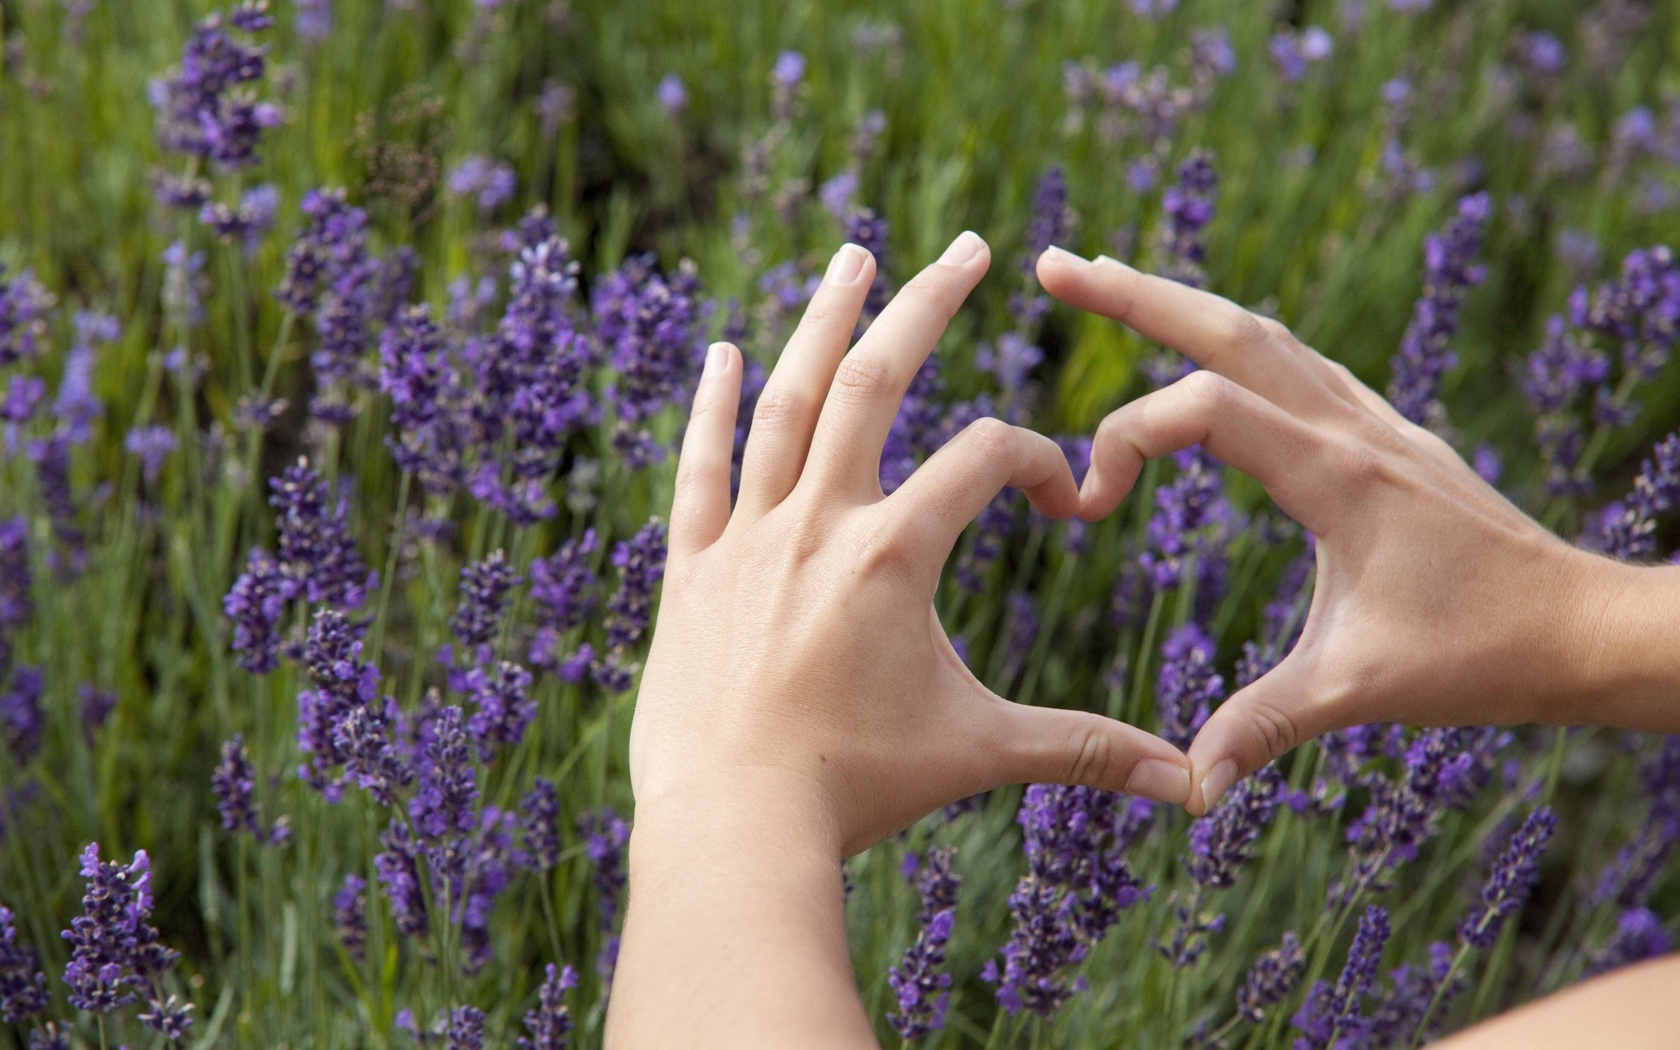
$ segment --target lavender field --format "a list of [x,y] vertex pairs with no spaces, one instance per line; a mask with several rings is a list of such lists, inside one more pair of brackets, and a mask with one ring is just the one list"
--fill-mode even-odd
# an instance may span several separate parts
[[[1054,435],[1080,475],[1098,419],[1191,366],[1118,326],[1050,303],[1031,266],[1048,245],[1129,261],[1274,316],[1453,446],[1513,502],[1568,539],[1626,559],[1665,562],[1680,548],[1680,259],[1680,9],[1632,0],[934,0],[913,4],[745,0],[0,0],[0,1047],[599,1047],[624,905],[631,798],[625,745],[661,578],[678,440],[709,341],[735,341],[747,359],[736,467],[755,399],[834,249],[852,240],[880,260],[864,324],[963,228],[985,236],[997,262],[905,399],[879,468],[887,492],[969,422],[992,415]],[[1331,733],[1238,784],[1206,818],[1095,789],[1034,785],[965,800],[847,862],[847,922],[862,993],[884,1046],[1410,1048],[1592,975],[1671,950],[1680,931],[1680,739],[1608,731],[1367,726]],[[1246,478],[1196,448],[1156,463],[1112,519],[1053,523],[1007,491],[970,527],[942,581],[937,611],[973,672],[1003,697],[1124,717],[1183,747],[1215,706],[1289,652],[1313,595],[1313,541]]]

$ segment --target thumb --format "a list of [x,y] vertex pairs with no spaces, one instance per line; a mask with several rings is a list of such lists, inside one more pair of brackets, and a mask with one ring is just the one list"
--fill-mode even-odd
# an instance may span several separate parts
[[1188,752],[1195,782],[1186,807],[1192,816],[1204,816],[1233,784],[1291,750],[1301,742],[1333,728],[1321,705],[1312,702],[1311,685],[1305,662],[1294,653],[1275,668],[1235,694],[1214,710],[1191,744]]
[[996,769],[1006,783],[1050,783],[1086,786],[1136,795],[1175,805],[1186,804],[1191,796],[1191,767],[1188,758],[1173,745],[1139,728],[1089,712],[1027,706],[1000,700],[994,706],[993,740],[1002,761]]

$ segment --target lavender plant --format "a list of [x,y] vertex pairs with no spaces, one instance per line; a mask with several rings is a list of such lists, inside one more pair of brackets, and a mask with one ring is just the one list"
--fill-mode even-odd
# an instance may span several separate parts
[[[342,0],[291,5],[0,5],[0,267],[0,1045],[598,1046],[627,888],[629,714],[660,593],[677,438],[707,341],[730,337],[748,356],[738,444],[825,256],[845,238],[876,254],[865,325],[928,252],[966,224],[1007,258],[912,385],[879,467],[889,492],[969,421],[989,414],[1055,434],[1082,475],[1101,412],[1189,367],[1115,329],[1052,308],[1031,263],[1049,245],[1116,255],[1275,315],[1467,456],[1518,505],[1583,545],[1630,562],[1671,559],[1680,446],[1675,415],[1680,104],[1658,90],[1679,38],[1660,4],[1438,11],[1425,2],[1347,4],[1286,24],[1254,4],[947,5],[936,19],[873,6],[725,2],[703,23],[679,0],[633,5]],[[1323,737],[1246,780],[1200,821],[1112,793],[1039,784],[964,801],[848,863],[854,963],[882,1036],[922,1045],[1412,1046],[1536,995],[1672,949],[1679,931],[1680,753],[1673,739],[1363,725]],[[1053,526],[1000,496],[961,541],[935,610],[978,677],[1021,701],[1101,709],[1185,744],[1216,707],[1289,654],[1312,602],[1315,544],[1204,449],[1151,465],[1115,519]]]

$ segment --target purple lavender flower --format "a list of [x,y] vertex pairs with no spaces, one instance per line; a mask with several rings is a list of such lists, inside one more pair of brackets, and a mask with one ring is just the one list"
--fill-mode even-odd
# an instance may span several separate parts
[[669,116],[675,118],[687,109],[688,101],[687,90],[681,77],[674,73],[668,73],[660,80],[655,91],[656,100]]
[[1147,546],[1137,561],[1158,590],[1188,583],[1194,573],[1198,606],[1209,608],[1223,595],[1226,549],[1234,518],[1225,494],[1219,464],[1197,446],[1173,455],[1180,472],[1171,482],[1155,490],[1156,511],[1147,526]]
[[1052,165],[1039,179],[1032,197],[1029,221],[1023,236],[1026,252],[1022,260],[1023,273],[1030,277],[1034,276],[1037,258],[1049,247],[1063,242],[1071,234],[1077,218],[1069,205],[1067,181],[1062,167]]
[[567,658],[559,652],[564,635],[581,625],[594,606],[596,575],[590,564],[591,556],[598,547],[596,531],[590,527],[580,538],[568,540],[550,557],[533,559],[530,567],[531,595],[537,610],[537,629],[529,659],[536,666],[553,669]]
[[261,239],[273,226],[278,209],[279,199],[277,188],[270,184],[263,184],[246,191],[236,206],[210,201],[202,203],[199,219],[224,241],[238,241],[242,243],[247,254],[254,252]]
[[[129,866],[101,862],[96,842],[82,852],[81,874],[87,881],[83,915],[74,918],[63,936],[71,944],[71,957],[63,976],[70,989],[69,1002],[78,1009],[105,1014],[137,1001],[140,990],[155,995],[155,978],[174,966],[179,954],[161,944],[157,930],[149,924],[152,902],[148,854],[138,850]],[[147,1026],[163,1032],[161,1015]],[[171,1011],[167,1019],[174,1022],[178,1011]]]
[[597,972],[609,987],[616,964],[619,940],[614,931],[622,896],[628,884],[625,852],[631,829],[609,806],[597,811],[581,815],[577,822],[579,834],[583,837],[585,852],[593,868],[593,882],[599,897],[600,928],[606,937],[596,963]]
[[490,213],[513,196],[516,186],[516,179],[511,165],[480,155],[471,155],[464,159],[449,174],[447,184],[449,192],[456,197],[476,196],[479,210],[483,213]]
[[1425,243],[1425,274],[1423,291],[1414,307],[1413,316],[1391,365],[1393,374],[1388,397],[1402,415],[1419,425],[1443,422],[1445,413],[1439,402],[1441,379],[1457,362],[1449,345],[1458,328],[1458,312],[1467,289],[1483,280],[1486,268],[1473,262],[1479,250],[1490,211],[1489,195],[1479,193],[1460,199],[1456,218],[1442,231],[1430,234]]
[[125,437],[125,449],[141,461],[143,475],[148,485],[155,485],[165,462],[175,449],[176,443],[174,432],[168,427],[156,425],[131,429]]
[[422,841],[447,848],[478,826],[475,808],[479,795],[465,716],[459,706],[449,705],[440,709],[428,720],[417,767],[416,790],[408,805],[409,816]]
[[252,163],[263,132],[280,121],[280,111],[270,103],[258,102],[244,86],[264,77],[267,47],[241,42],[228,29],[254,35],[273,25],[261,6],[248,3],[230,13],[225,26],[221,15],[213,13],[199,22],[185,46],[180,65],[166,77],[152,80],[147,94],[156,113],[156,135],[162,149],[210,160],[224,168],[238,168]]
[[1162,663],[1157,686],[1157,703],[1161,726],[1160,735],[1180,749],[1185,749],[1211,713],[1212,704],[1223,693],[1224,679],[1213,667],[1214,643],[1196,622],[1188,622],[1168,636],[1162,647]]
[[367,934],[367,884],[364,878],[353,872],[347,874],[333,898],[333,922],[336,935],[348,954],[358,961],[364,960]]
[[302,658],[311,686],[298,694],[298,747],[309,759],[309,764],[299,767],[297,776],[335,802],[341,798],[343,780],[336,775],[339,768],[353,762],[352,777],[378,795],[390,797],[380,784],[397,760],[387,732],[390,717],[378,698],[379,669],[361,660],[362,644],[346,617],[334,608],[319,609],[306,637]]
[[1092,788],[1034,784],[1028,787],[1017,819],[1023,828],[1028,868],[1009,900],[1014,929],[1000,953],[1002,962],[988,961],[981,977],[997,986],[997,1000],[1011,1015],[1025,1008],[1047,1018],[1084,984],[1070,980],[1062,971],[1082,960],[1125,910],[1149,893],[1134,876],[1122,855],[1154,812],[1146,800],[1123,801],[1122,796]]
[[1269,50],[1280,76],[1289,84],[1305,79],[1310,66],[1322,61],[1332,53],[1334,44],[1328,32],[1317,25],[1308,27],[1299,33],[1280,31],[1270,39]]
[[1522,907],[1539,877],[1539,859],[1558,823],[1549,806],[1543,806],[1531,812],[1511,839],[1506,849],[1495,862],[1482,891],[1481,902],[1468,912],[1459,926],[1460,937],[1466,945],[1487,948],[1496,942],[1505,919]]
[[343,778],[359,786],[384,805],[397,805],[396,790],[413,780],[413,772],[405,756],[393,739],[393,733],[400,717],[393,701],[387,698],[382,704],[370,698],[364,702],[351,705],[332,727],[332,744],[343,761]]
[[233,831],[247,831],[260,842],[262,837],[254,799],[255,771],[242,735],[236,734],[223,744],[221,761],[212,773],[211,783],[224,830]]
[[47,1022],[40,1028],[31,1032],[28,1046],[29,1050],[73,1050],[68,1030],[58,1022]]
[[502,661],[493,669],[478,665],[466,673],[465,686],[475,708],[469,722],[469,729],[482,760],[489,761],[498,745],[512,746],[518,744],[536,713],[536,703],[528,694],[532,679],[530,673],[516,663]]
[[525,1014],[523,1020],[530,1037],[521,1036],[518,1041],[519,1050],[566,1050],[571,1044],[570,1038],[574,1025],[564,998],[567,991],[577,986],[578,979],[575,970],[568,965],[558,969],[552,962],[545,967],[545,978],[540,988],[537,1007]]
[[1409,1046],[1432,1039],[1440,1028],[1445,1009],[1468,984],[1464,975],[1455,971],[1453,945],[1436,940],[1429,947],[1429,963],[1425,965],[1405,964],[1390,972],[1390,989],[1377,994],[1378,1003],[1362,1029],[1369,1045],[1385,1047]]
[[524,852],[524,860],[533,871],[544,873],[558,867],[561,845],[559,825],[560,809],[557,787],[553,781],[536,778],[532,789],[521,802],[519,819],[521,842]]
[[1287,784],[1277,771],[1268,766],[1238,783],[1210,814],[1193,822],[1189,837],[1192,854],[1184,860],[1194,887],[1174,894],[1176,924],[1171,941],[1155,944],[1158,951],[1174,965],[1182,968],[1194,964],[1206,950],[1208,938],[1223,929],[1224,914],[1202,909],[1209,892],[1235,885],[1237,869],[1254,857],[1259,839],[1287,794]]
[[391,398],[393,432],[385,440],[400,468],[416,474],[428,488],[444,493],[461,480],[461,461],[464,439],[454,403],[459,396],[459,376],[451,369],[441,330],[431,316],[428,304],[400,308],[379,339],[379,388]]
[[635,256],[601,282],[591,300],[599,340],[609,352],[611,365],[618,374],[611,396],[618,421],[613,441],[632,467],[659,461],[663,453],[646,429],[646,422],[689,391],[702,357],[702,329],[706,316],[699,295],[700,285],[694,265],[685,260],[674,274],[659,275],[652,255]]
[[1568,55],[1564,45],[1553,34],[1540,31],[1523,34],[1516,41],[1517,56],[1532,73],[1541,78],[1550,78],[1561,72],[1567,63]]
[[1236,56],[1227,31],[1222,26],[1209,29],[1196,29],[1191,31],[1191,63],[1192,79],[1201,85],[1210,85],[1215,81],[1233,72],[1236,67]]
[[0,693],[0,731],[4,732],[6,743],[14,758],[20,765],[27,763],[39,752],[44,724],[40,700],[44,691],[44,676],[39,668],[23,666],[12,670],[9,683]]
[[868,208],[859,208],[847,216],[844,226],[844,240],[869,250],[876,262],[876,272],[862,309],[861,325],[866,326],[884,309],[891,297],[891,286],[887,278],[889,226],[885,218]]
[[1305,1002],[1292,1020],[1294,1027],[1303,1034],[1294,1043],[1295,1050],[1326,1050],[1343,1046],[1360,1045],[1366,1022],[1362,1015],[1363,1003],[1375,980],[1382,952],[1391,933],[1386,910],[1372,905],[1362,916],[1342,971],[1333,987],[1322,981],[1316,982],[1309,992]]
[[[1366,889],[1384,890],[1391,886],[1391,871],[1414,858],[1420,847],[1437,833],[1443,813],[1466,805],[1492,776],[1494,755],[1511,737],[1493,728],[1423,729],[1405,750],[1403,774],[1394,781],[1376,774],[1362,779],[1371,789],[1371,804],[1346,830],[1352,868],[1333,892],[1334,900],[1347,901]],[[1334,739],[1326,744],[1327,753],[1339,745]],[[1344,765],[1356,765],[1355,761],[1339,760]]]
[[1600,515],[1600,529],[1604,551],[1614,557],[1632,559],[1647,557],[1654,552],[1656,519],[1670,511],[1680,500],[1680,433],[1670,435],[1655,446],[1652,457],[1644,461],[1634,483],[1633,491],[1625,502],[1611,503]]
[[400,933],[416,940],[423,940],[428,936],[430,928],[429,914],[420,880],[418,861],[420,852],[405,823],[392,819],[382,839],[385,848],[375,858],[376,871],[389,899],[394,920]]
[[450,627],[466,654],[470,655],[489,645],[499,629],[506,610],[509,593],[522,579],[507,563],[503,552],[499,548],[481,561],[468,564],[461,570],[460,600],[456,611],[450,621]]
[[277,668],[280,648],[280,626],[287,603],[297,597],[303,587],[298,580],[286,574],[276,560],[261,548],[252,548],[248,557],[247,567],[224,598],[223,606],[234,627],[232,645],[241,667],[254,674],[267,674]]
[[482,1011],[472,1006],[459,1006],[450,1013],[447,1031],[447,1050],[484,1050],[484,1025],[485,1017]]
[[33,361],[40,356],[47,333],[47,322],[55,302],[54,298],[36,279],[31,270],[23,270],[8,278],[5,266],[0,265],[0,368],[8,367],[22,361]]
[[342,495],[333,502],[326,481],[302,458],[297,464],[286,469],[279,478],[272,479],[270,504],[277,509],[278,555],[282,571],[300,586],[308,601],[353,609],[359,608],[376,579],[368,573],[350,532],[347,499]]
[[1616,932],[1602,950],[1593,956],[1582,977],[1596,976],[1624,966],[1666,954],[1672,950],[1674,942],[1661,916],[1642,906],[1624,910],[1619,918]]
[[[907,950],[900,964],[890,969],[889,984],[897,997],[898,1011],[889,1014],[888,1021],[904,1040],[917,1039],[943,1027],[952,976],[940,970],[945,960],[945,948],[954,927],[956,896],[961,879],[950,870],[955,852],[954,847],[942,847],[930,852],[926,861],[914,874],[914,881],[921,899],[917,920],[920,926],[913,944]],[[911,855],[906,858],[907,863],[916,859]]]
[[[1618,279],[1600,286],[1589,298],[1585,288],[1577,289],[1570,298],[1571,322],[1582,331],[1601,338],[1618,348],[1621,365],[1629,378],[1647,383],[1658,375],[1669,360],[1680,333],[1680,265],[1666,246],[1633,251],[1624,258]],[[1621,393],[1601,389],[1598,412],[1616,422],[1623,422],[1637,411],[1638,404],[1621,400]]]
[[1259,1024],[1265,1020],[1267,1010],[1289,997],[1298,985],[1305,967],[1305,956],[1298,938],[1293,932],[1286,932],[1279,947],[1268,950],[1262,954],[1248,974],[1237,994],[1237,1008],[1239,1015],[1251,1023]]
[[1209,152],[1197,149],[1179,168],[1177,181],[1164,192],[1162,202],[1166,220],[1162,232],[1163,274],[1192,287],[1201,287],[1206,279],[1202,267],[1206,252],[1202,231],[1213,219],[1218,199],[1218,177]]
[[295,28],[299,38],[309,45],[318,45],[330,37],[332,29],[332,0],[297,0]]
[[94,392],[95,345],[114,341],[120,336],[120,328],[115,319],[106,315],[78,311],[74,321],[76,338],[68,355],[53,407],[53,413],[63,429],[64,436],[73,444],[83,444],[92,438],[94,424],[103,414],[104,406]]
[[663,577],[666,557],[666,533],[664,523],[657,518],[651,520],[629,540],[620,542],[615,548],[612,559],[620,577],[618,587],[608,603],[606,621],[607,653],[596,666],[596,676],[603,686],[622,692],[629,687],[629,679],[634,669],[631,651],[650,625],[654,589]]
[[46,1009],[50,1001],[38,954],[35,950],[18,943],[13,912],[0,904],[0,1020],[10,1024],[20,1024]]

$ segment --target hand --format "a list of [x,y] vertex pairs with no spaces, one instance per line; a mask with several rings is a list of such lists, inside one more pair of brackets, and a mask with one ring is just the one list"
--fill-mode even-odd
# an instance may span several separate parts
[[1053,248],[1039,259],[1038,276],[1048,292],[1071,305],[1106,315],[1183,354],[1205,369],[1121,407],[1099,425],[1079,514],[1090,521],[1109,515],[1132,488],[1144,461],[1199,443],[1220,460],[1256,478],[1282,509],[1316,536],[1316,589],[1297,646],[1278,666],[1216,709],[1189,748],[1197,784],[1188,809],[1203,814],[1234,781],[1323,732],[1372,721],[1440,725],[1576,721],[1593,685],[1607,611],[1626,582],[1623,566],[1573,548],[1530,519],[1479,478],[1443,440],[1406,420],[1343,367],[1298,342],[1284,326],[1216,296],[1102,258],[1092,263]]
[[678,468],[663,596],[631,731],[630,764],[639,822],[644,812],[698,798],[727,800],[735,783],[771,777],[806,785],[836,827],[840,851],[854,854],[949,802],[1005,783],[1031,781],[1086,784],[1183,804],[1190,794],[1189,762],[1177,749],[1149,734],[1092,713],[1016,706],[985,689],[954,651],[931,605],[942,567],[963,529],[1006,484],[1023,489],[1041,513],[1065,519],[1081,506],[1070,469],[1058,446],[1043,436],[990,419],[978,420],[934,455],[889,497],[877,479],[883,444],[910,381],[988,265],[989,251],[978,235],[965,233],[898,295],[848,353],[848,346],[874,272],[874,260],[858,246],[842,247],[757,402],[736,507],[730,507],[730,466],[742,366],[736,348],[720,343],[709,350]]

